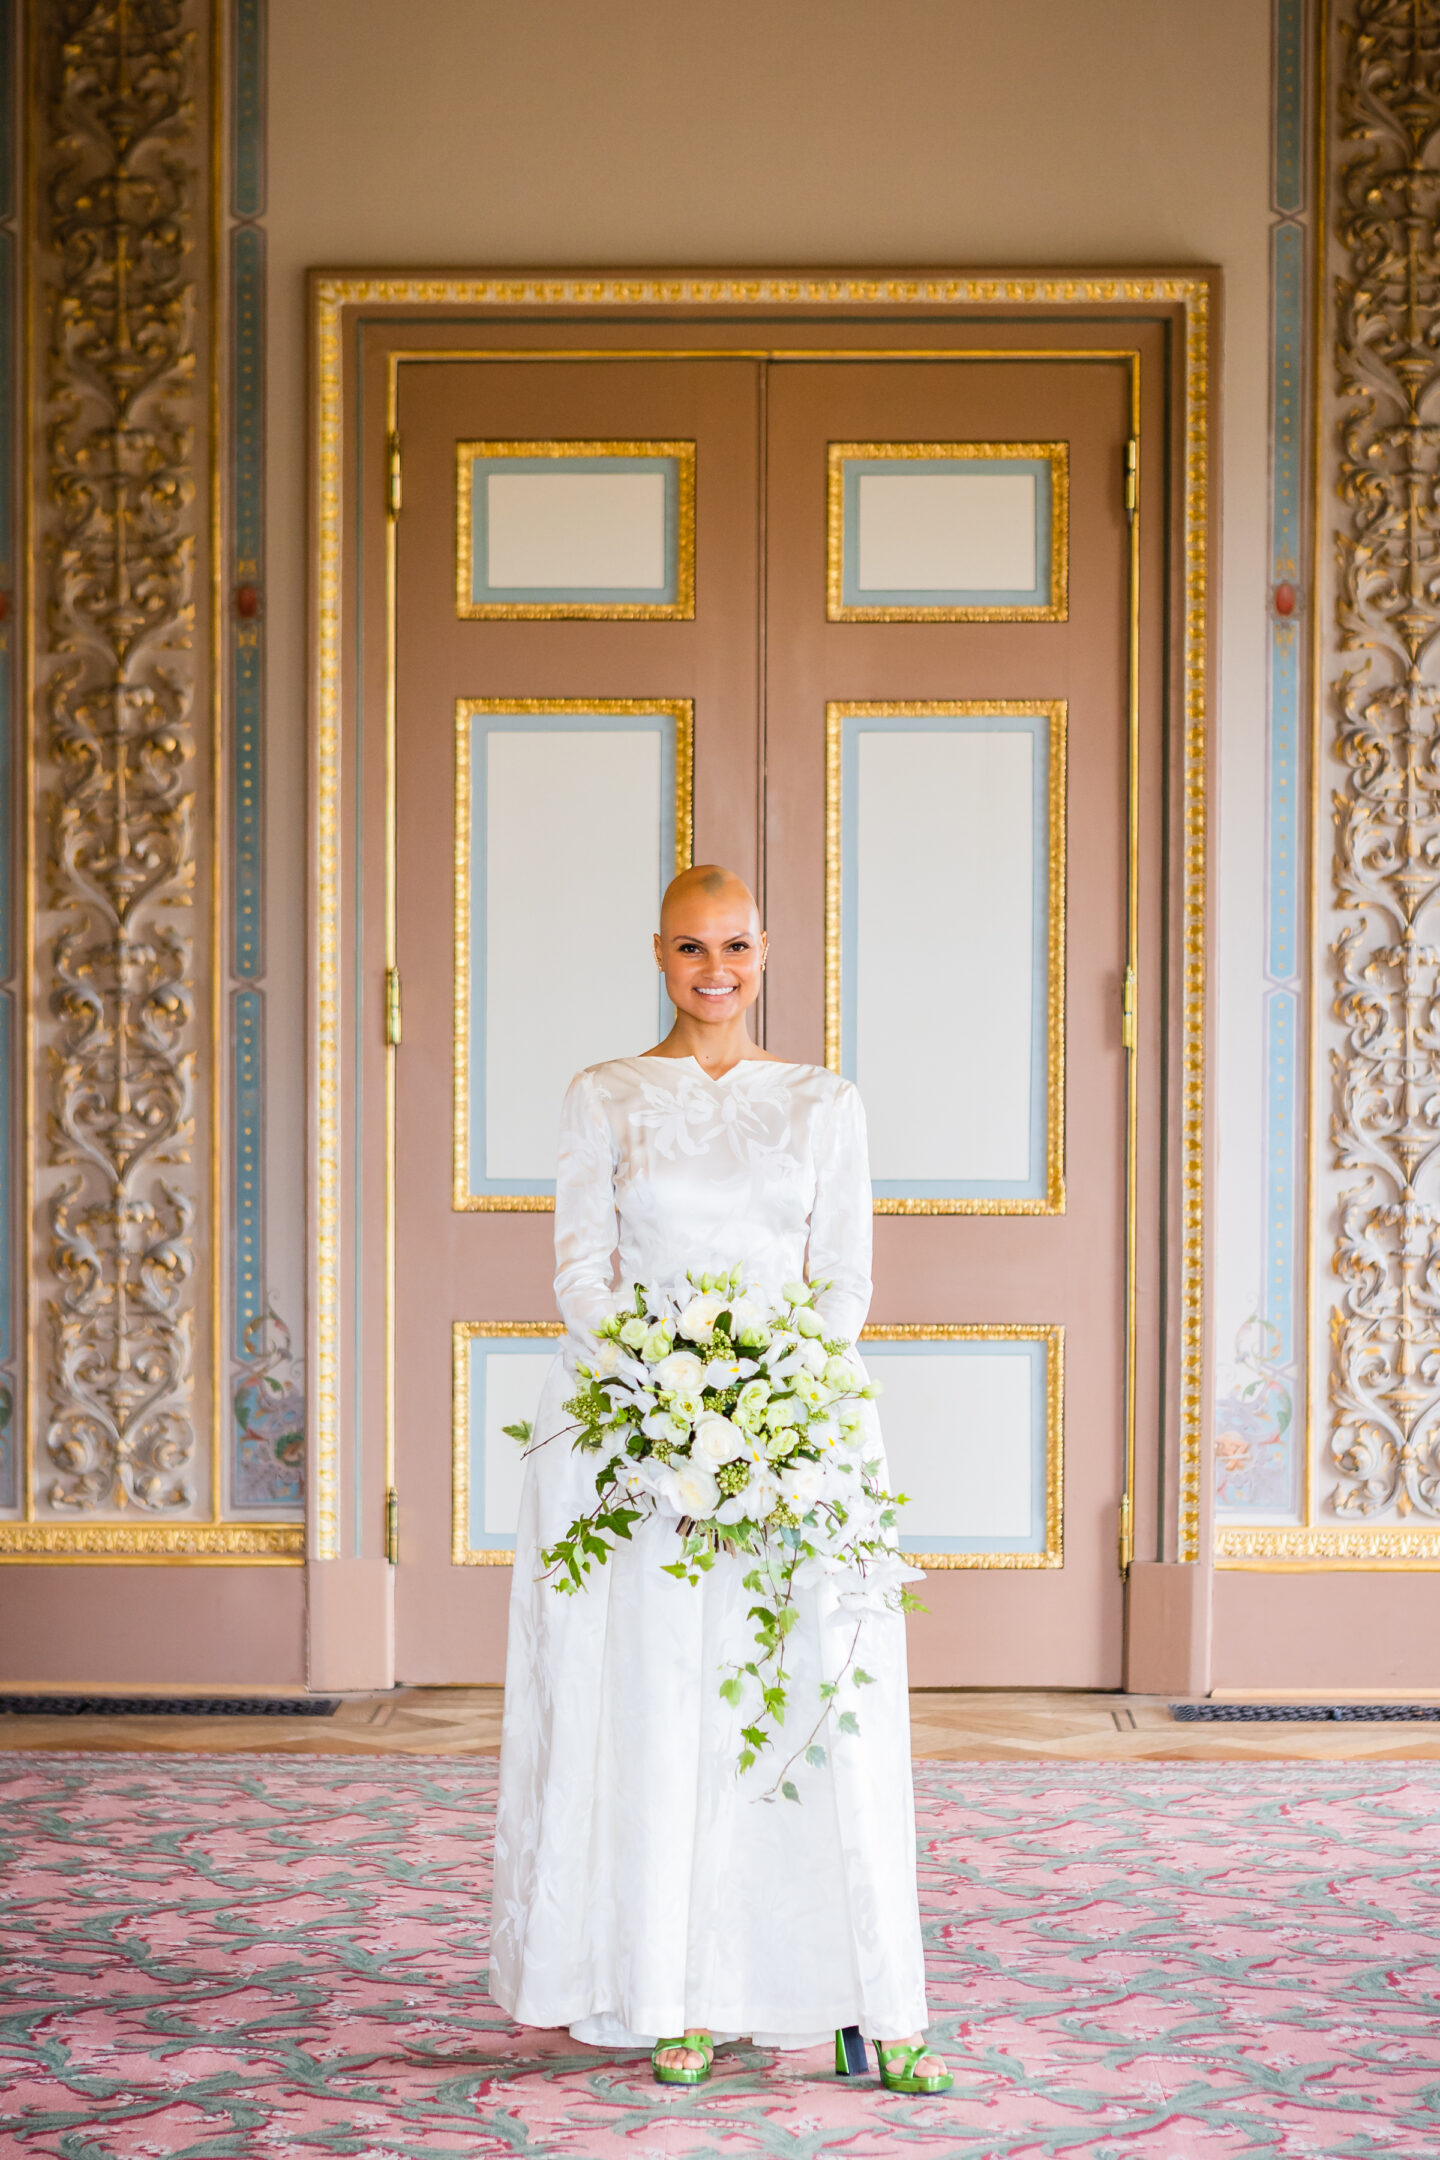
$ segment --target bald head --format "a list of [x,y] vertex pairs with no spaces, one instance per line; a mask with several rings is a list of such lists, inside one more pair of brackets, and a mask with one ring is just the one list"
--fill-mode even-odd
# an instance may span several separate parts
[[666,889],[661,906],[661,936],[684,935],[690,916],[708,921],[718,916],[744,923],[755,934],[759,928],[758,908],[749,887],[733,872],[716,864],[695,865],[677,875]]

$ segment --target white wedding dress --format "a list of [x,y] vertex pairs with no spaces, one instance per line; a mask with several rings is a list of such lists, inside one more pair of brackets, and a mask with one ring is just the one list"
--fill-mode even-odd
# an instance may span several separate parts
[[860,1627],[857,1661],[874,1683],[845,1691],[860,1720],[858,1737],[825,1731],[826,1765],[792,1770],[802,1802],[765,1801],[765,1763],[738,1777],[739,1717],[718,1694],[721,1666],[755,1655],[744,1561],[724,1553],[697,1588],[661,1572],[678,1551],[674,1519],[648,1518],[573,1597],[542,1581],[539,1554],[595,1503],[595,1459],[574,1452],[563,1407],[588,1331],[641,1284],[680,1285],[687,1274],[735,1267],[769,1292],[800,1276],[830,1285],[816,1302],[831,1334],[854,1340],[870,1305],[871,1200],[863,1109],[852,1085],[813,1066],[746,1059],[715,1081],[693,1060],[650,1057],[602,1063],[572,1081],[563,1111],[556,1198],[556,1294],[569,1336],[544,1390],[526,1466],[513,1577],[494,1874],[490,1993],[515,2019],[602,2046],[642,2045],[696,2026],[785,2048],[817,2043],[845,2024],[884,2039],[920,2030],[927,2022],[916,1884],[904,1621],[895,1611],[842,1611],[829,1584],[799,1593],[800,1619],[791,1636],[793,1746],[810,1731],[819,1679],[839,1670]]

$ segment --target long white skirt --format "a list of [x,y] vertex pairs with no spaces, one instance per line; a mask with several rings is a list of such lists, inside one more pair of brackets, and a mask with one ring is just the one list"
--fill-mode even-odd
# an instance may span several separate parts
[[818,1712],[818,1679],[839,1673],[860,1627],[855,1659],[874,1684],[843,1690],[861,1725],[857,1737],[824,1730],[825,1767],[791,1769],[801,1803],[763,1799],[784,1756],[772,1750],[742,1779],[736,1773],[741,1717],[718,1694],[723,1668],[755,1655],[745,1561],[724,1554],[696,1587],[661,1572],[679,1552],[675,1524],[651,1517],[572,1598],[539,1581],[539,1553],[594,1503],[595,1459],[574,1452],[562,1407],[571,1385],[558,1358],[544,1390],[526,1469],[512,1587],[494,1879],[490,1993],[520,2023],[569,2029],[584,2043],[641,2046],[697,2026],[779,2047],[813,2045],[842,2025],[893,2038],[927,2023],[917,1894],[904,1623],[897,1613],[847,1614],[826,1587],[803,1593],[787,1656],[793,1678],[784,1752],[804,1741]]

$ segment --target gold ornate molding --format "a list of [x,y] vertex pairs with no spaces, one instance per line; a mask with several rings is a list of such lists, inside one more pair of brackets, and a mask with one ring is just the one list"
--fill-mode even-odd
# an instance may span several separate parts
[[26,17],[31,84],[27,219],[31,352],[40,404],[29,460],[35,717],[27,774],[34,824],[31,930],[35,1108],[30,1124],[36,1332],[24,1520],[0,1522],[0,1556],[8,1559],[283,1558],[293,1542],[277,1525],[221,1524],[214,1440],[201,1452],[191,1381],[202,1295],[196,1238],[211,1231],[212,1164],[194,1162],[197,1101],[209,1093],[207,1008],[190,927],[196,877],[194,701],[208,690],[206,632],[196,630],[195,577],[208,571],[214,387],[203,375],[209,193],[218,182],[204,88],[218,14],[208,0],[33,0]]
[[[1440,692],[1432,664],[1440,616],[1440,523],[1434,506],[1440,437],[1433,410],[1440,373],[1433,332],[1440,313],[1440,172],[1434,145],[1440,110],[1440,20],[1406,0],[1358,0],[1344,25],[1337,132],[1355,147],[1340,166],[1334,191],[1336,387],[1339,391],[1335,624],[1338,653],[1355,657],[1330,683],[1339,784],[1334,795],[1334,904],[1352,917],[1331,943],[1333,1010],[1343,1032],[1331,1059],[1333,1164],[1351,1177],[1340,1192],[1333,1268],[1344,1288],[1331,1316],[1330,1432],[1322,1460],[1320,1511],[1336,1525],[1413,1518],[1440,1524],[1440,950],[1432,904],[1440,890]],[[1436,1564],[1436,1532],[1379,1528],[1298,1531],[1305,1557]],[[1275,1557],[1292,1532],[1229,1532],[1230,1541],[1260,1538]]]
[[77,1524],[42,1522],[6,1525],[0,1563],[41,1562],[93,1563],[98,1560],[149,1565],[222,1562],[300,1565],[304,1557],[304,1530],[301,1524],[109,1522]]

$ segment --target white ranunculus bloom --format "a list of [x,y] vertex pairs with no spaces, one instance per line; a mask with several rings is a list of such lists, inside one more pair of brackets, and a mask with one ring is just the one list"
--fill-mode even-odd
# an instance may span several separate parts
[[765,1423],[772,1432],[786,1426],[798,1425],[804,1421],[804,1412],[800,1403],[791,1396],[769,1403],[765,1413]]
[[800,1443],[802,1435],[798,1427],[792,1425],[782,1427],[768,1435],[765,1444],[765,1454],[773,1463],[790,1455]]
[[658,1324],[649,1329],[641,1346],[641,1354],[647,1364],[653,1367],[669,1356],[673,1347],[673,1339],[669,1327],[664,1324]]
[[715,1320],[720,1312],[725,1309],[725,1299],[712,1293],[694,1297],[681,1309],[676,1323],[678,1332],[692,1342],[708,1343],[712,1338]]
[[653,1367],[651,1376],[655,1385],[668,1392],[698,1393],[705,1383],[703,1362],[693,1351],[675,1350],[661,1358]]
[[691,1458],[713,1469],[749,1454],[748,1438],[732,1420],[716,1414],[701,1415],[697,1423]]
[[734,1415],[737,1422],[749,1428],[756,1426],[763,1418],[764,1410],[771,1393],[769,1382],[761,1377],[749,1381],[742,1387],[735,1406]]

